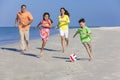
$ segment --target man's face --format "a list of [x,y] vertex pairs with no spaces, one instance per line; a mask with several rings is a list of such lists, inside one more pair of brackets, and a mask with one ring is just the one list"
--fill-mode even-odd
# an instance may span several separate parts
[[79,23],[81,27],[85,27],[85,22],[81,22]]
[[26,11],[26,7],[24,5],[21,9],[22,12],[25,12]]

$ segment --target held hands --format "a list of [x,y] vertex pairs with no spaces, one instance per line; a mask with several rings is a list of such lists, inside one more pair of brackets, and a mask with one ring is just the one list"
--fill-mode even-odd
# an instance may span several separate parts
[[87,36],[89,36],[91,35],[87,33]]
[[23,27],[26,27],[27,25],[28,24],[24,24]]
[[29,24],[23,23],[21,23],[22,26],[25,27]]
[[90,36],[90,34],[88,33],[83,33],[85,32],[81,33],[84,34],[88,36]]
[[49,28],[53,27],[47,23],[43,24],[42,26]]
[[44,24],[41,26],[49,27],[49,24]]
[[60,20],[60,22],[66,22],[66,20]]

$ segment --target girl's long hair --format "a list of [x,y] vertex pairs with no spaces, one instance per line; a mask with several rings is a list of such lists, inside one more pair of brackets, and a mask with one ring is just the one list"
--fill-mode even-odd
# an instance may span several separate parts
[[[60,13],[62,9],[65,11],[65,15],[68,15],[70,18],[70,15],[68,11],[67,11],[64,7],[60,8]],[[61,13],[61,15],[62,15],[62,14]]]
[[43,20],[45,20],[45,15],[49,15],[48,16],[50,20],[52,24],[53,22],[51,18],[50,19],[50,14],[47,12],[46,11],[43,15]]

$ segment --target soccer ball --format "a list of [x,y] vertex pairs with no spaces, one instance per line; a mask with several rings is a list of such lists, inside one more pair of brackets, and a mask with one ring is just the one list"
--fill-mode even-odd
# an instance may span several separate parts
[[74,53],[70,55],[70,61],[73,62],[77,60],[77,57],[75,53]]

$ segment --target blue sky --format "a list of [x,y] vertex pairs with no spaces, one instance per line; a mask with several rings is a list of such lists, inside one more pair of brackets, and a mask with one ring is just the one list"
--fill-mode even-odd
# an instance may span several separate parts
[[34,20],[32,24],[32,26],[37,25],[38,23],[42,18],[43,13],[45,12],[49,12],[51,14],[51,18],[53,21],[54,22],[53,25],[56,25],[58,20],[58,16],[60,15],[59,9],[62,7],[64,7],[68,10],[71,15],[70,19],[71,19],[70,27],[71,26],[78,26],[78,20],[82,17],[86,19],[87,25],[92,26],[119,26],[120,24],[120,0],[0,0],[0,26],[14,26],[14,22],[16,15],[16,13],[20,10],[20,6],[23,4],[25,4],[27,5],[27,9],[31,12],[34,18]]

